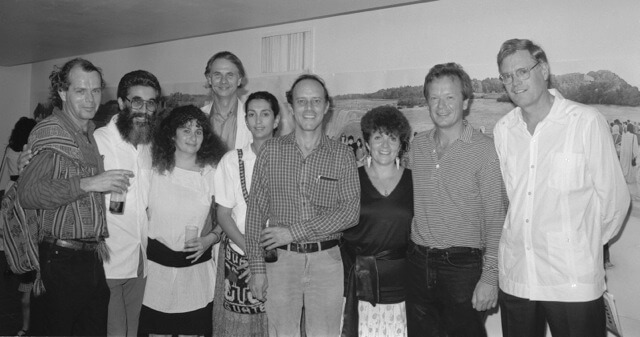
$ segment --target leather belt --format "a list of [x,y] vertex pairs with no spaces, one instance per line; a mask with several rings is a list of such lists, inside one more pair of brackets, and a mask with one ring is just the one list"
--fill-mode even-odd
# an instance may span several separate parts
[[75,250],[86,251],[95,251],[98,245],[98,242],[88,242],[77,240],[65,240],[54,238],[49,237],[45,237],[41,242],[61,247]]
[[287,250],[299,253],[312,253],[332,248],[339,244],[339,240],[335,239],[336,240],[329,240],[320,242],[306,243],[292,243],[282,246],[276,248],[280,249]]
[[413,247],[417,250],[430,257],[445,257],[451,255],[459,254],[478,255],[483,255],[483,250],[478,248],[466,247],[451,247],[442,249],[434,248],[418,245],[410,241],[410,249]]

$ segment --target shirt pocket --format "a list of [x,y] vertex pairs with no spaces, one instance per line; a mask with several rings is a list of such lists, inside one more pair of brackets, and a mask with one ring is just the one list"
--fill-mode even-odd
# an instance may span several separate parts
[[337,192],[339,180],[335,177],[328,175],[318,175],[315,180],[313,186],[312,198],[311,198],[314,205],[322,207],[332,207],[336,203],[337,199]]
[[583,154],[567,152],[563,152],[553,154],[551,168],[548,181],[548,186],[554,189],[564,192],[575,190],[583,187],[585,178],[585,159]]

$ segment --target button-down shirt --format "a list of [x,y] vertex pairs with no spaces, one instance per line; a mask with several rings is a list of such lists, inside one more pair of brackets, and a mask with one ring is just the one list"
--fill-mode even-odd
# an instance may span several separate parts
[[102,161],[93,135],[94,125],[90,120],[86,133],[63,111],[55,108],[53,115],[39,123],[30,134],[29,141],[35,154],[30,163],[25,169],[19,181],[18,196],[23,207],[27,209],[42,209],[39,237],[51,237],[63,239],[86,239],[101,240],[108,235],[105,215],[104,198],[100,192],[85,192],[80,187],[80,179],[104,172]]
[[319,144],[305,159],[295,140],[295,131],[285,136],[269,140],[264,145],[255,165],[246,222],[246,235],[249,265],[253,274],[265,274],[265,269],[262,250],[259,246],[261,232],[268,219],[271,226],[289,227],[295,243],[316,242],[340,238],[341,231],[356,224],[359,216],[360,188],[355,159],[352,150],[348,147],[322,136]]
[[[241,149],[252,143],[253,137],[245,122],[245,116],[244,105],[239,98],[237,101],[237,108],[235,114],[236,121],[237,122],[233,123],[236,129],[233,133],[235,136],[235,140],[232,142],[222,137],[222,132],[216,134],[221,137],[229,149]],[[213,124],[213,119],[210,115],[214,112],[213,103],[205,105],[200,110],[209,116]],[[214,130],[218,130],[218,127],[214,125]]]
[[[143,275],[146,275],[146,252],[148,229],[147,209],[151,172],[151,154],[149,145],[140,144],[136,147],[123,139],[116,125],[119,115],[115,115],[107,125],[96,130],[94,134],[100,153],[103,157],[105,170],[120,169],[130,170],[134,173],[134,177],[129,179],[130,184],[127,192],[123,214],[113,214],[107,211],[107,220],[110,236],[106,240],[106,244],[111,252],[110,261],[104,263],[106,278],[113,279],[136,278],[139,265],[139,254],[142,254],[143,268]],[[111,194],[106,194],[106,203],[110,202]]]
[[572,302],[590,301],[600,297],[605,289],[602,248],[618,231],[629,207],[630,195],[620,167],[605,118],[594,108],[564,99],[557,91],[552,89],[551,93],[555,99],[549,114],[537,124],[533,135],[528,131],[520,107],[511,111],[498,122],[494,130],[496,148],[499,155],[510,204],[500,244],[500,287],[505,292],[518,297],[534,300]]
[[504,187],[500,173],[500,167],[494,145],[491,138],[474,129],[465,121],[462,134],[439,160],[436,150],[435,129],[418,134],[414,139],[409,154],[409,166],[412,170],[414,187],[414,216],[411,232],[411,238],[414,243],[431,248],[468,247],[484,249],[484,261],[481,281],[490,285],[498,285],[497,255],[500,236],[506,208],[504,196]]

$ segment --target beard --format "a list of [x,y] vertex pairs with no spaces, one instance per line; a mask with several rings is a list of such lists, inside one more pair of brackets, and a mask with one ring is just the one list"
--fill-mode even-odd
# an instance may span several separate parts
[[133,112],[127,108],[126,109],[118,113],[118,119],[116,123],[117,128],[124,140],[136,146],[139,144],[146,144],[150,143],[152,137],[153,125],[152,117],[147,114]]

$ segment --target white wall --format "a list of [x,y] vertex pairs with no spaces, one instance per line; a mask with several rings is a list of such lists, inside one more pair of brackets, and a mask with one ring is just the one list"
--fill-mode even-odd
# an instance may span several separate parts
[[[111,99],[121,75],[131,70],[144,69],[152,72],[158,77],[166,92],[180,91],[194,93],[205,93],[203,72],[207,59],[217,51],[230,50],[242,59],[249,77],[248,90],[268,89],[281,98],[296,74],[269,76],[260,74],[261,37],[269,33],[312,29],[314,34],[314,71],[324,77],[332,94],[375,91],[389,86],[420,85],[429,68],[437,63],[454,61],[463,65],[473,78],[497,77],[495,58],[501,42],[513,37],[530,38],[541,44],[548,54],[553,71],[557,73],[580,72],[603,69],[612,70],[635,86],[640,85],[640,72],[636,61],[640,58],[640,44],[635,43],[640,32],[640,21],[636,18],[640,10],[640,0],[614,0],[605,2],[597,0],[530,1],[490,0],[443,0],[342,16],[188,39],[86,55],[82,55],[104,69],[108,89],[106,99]],[[32,95],[34,101],[45,100],[48,77],[53,65],[63,63],[66,58],[33,64]]]
[[[7,144],[13,127],[20,117],[25,116],[32,117],[33,108],[31,108],[31,64],[11,67],[0,67],[0,150],[2,155]],[[0,178],[0,189],[4,189],[7,179]]]

